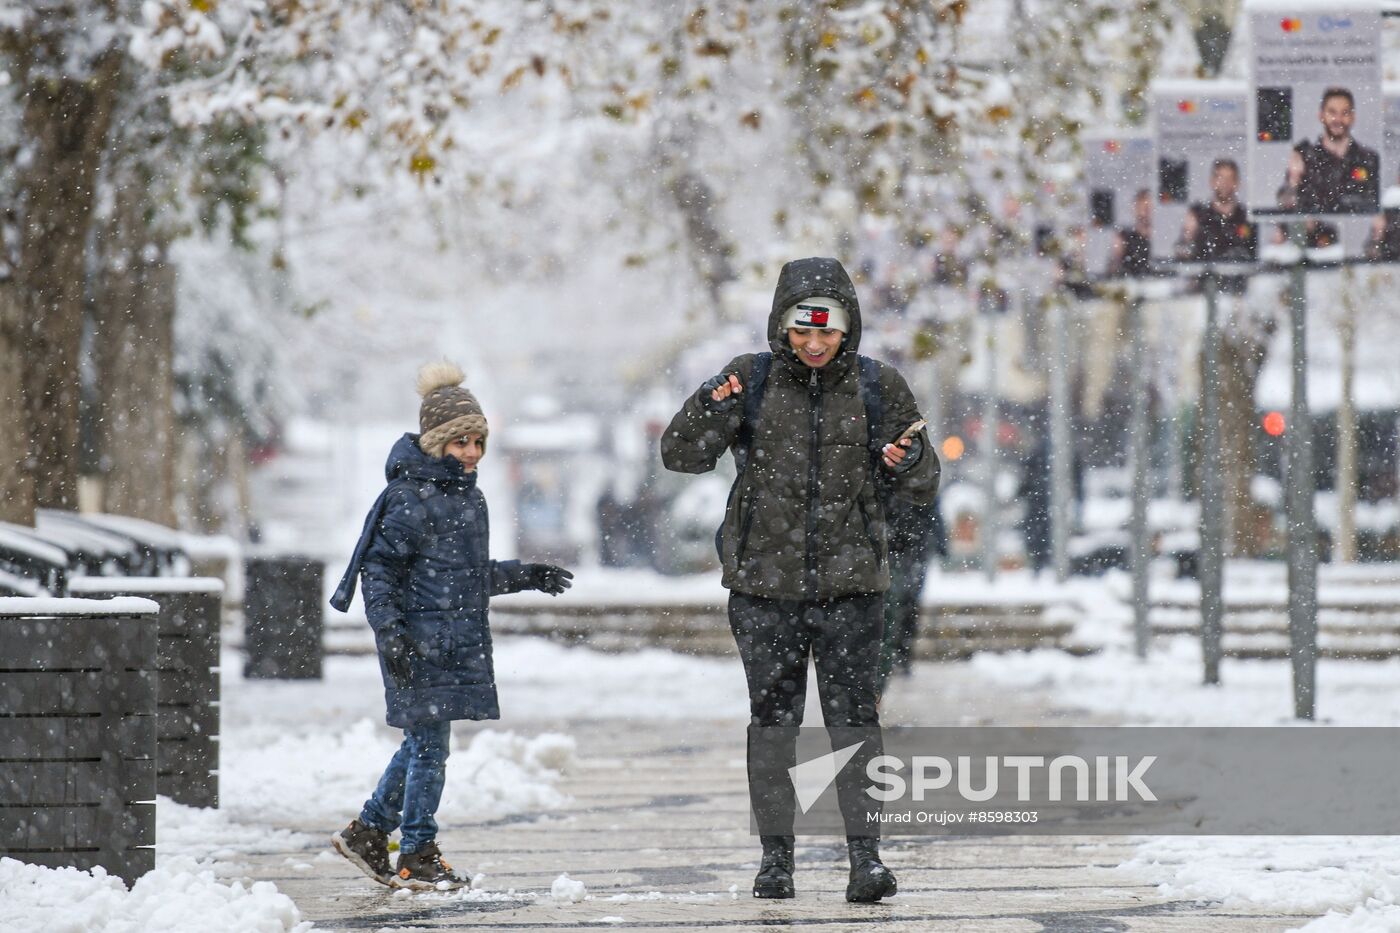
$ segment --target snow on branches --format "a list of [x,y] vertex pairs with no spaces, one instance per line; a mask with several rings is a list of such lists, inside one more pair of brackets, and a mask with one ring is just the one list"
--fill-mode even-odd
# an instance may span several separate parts
[[360,135],[418,177],[433,177],[472,137],[469,114],[475,103],[535,82],[562,91],[611,93],[605,60],[632,52],[619,39],[613,4],[580,0],[532,3],[479,0],[214,0],[192,5],[186,0],[147,0],[132,40],[133,56],[170,79],[165,87],[177,122],[202,125],[226,114],[274,127],[289,137],[335,130]]

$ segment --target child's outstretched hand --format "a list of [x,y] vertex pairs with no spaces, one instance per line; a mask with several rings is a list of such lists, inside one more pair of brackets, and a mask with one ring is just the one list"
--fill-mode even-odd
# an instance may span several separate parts
[[556,596],[562,593],[572,585],[573,574],[565,568],[547,564],[527,564],[525,568],[530,584],[530,588]]

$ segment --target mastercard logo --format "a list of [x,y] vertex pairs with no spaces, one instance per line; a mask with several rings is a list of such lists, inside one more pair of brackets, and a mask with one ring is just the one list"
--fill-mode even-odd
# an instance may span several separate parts
[[1248,224],[1238,225],[1236,233],[1238,237],[1243,238],[1250,236],[1250,227]]
[[1177,109],[1180,113],[1189,114],[1196,112],[1197,106],[1195,102],[1191,100],[1182,100],[1177,103]]
[[1269,142],[1273,140],[1273,135],[1265,130],[1258,133],[1259,142]]
[[1281,20],[1280,27],[1284,33],[1293,33],[1301,31],[1303,24],[1301,19],[1289,17]]
[[1352,170],[1351,174],[1352,180],[1363,181],[1368,180],[1369,174],[1365,168],[1357,167]]

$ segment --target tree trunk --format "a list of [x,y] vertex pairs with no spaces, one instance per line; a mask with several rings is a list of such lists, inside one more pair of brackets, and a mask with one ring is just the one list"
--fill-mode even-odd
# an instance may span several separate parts
[[17,283],[25,298],[23,312],[24,383],[34,498],[38,507],[77,508],[77,475],[80,343],[82,334],[86,244],[95,200],[96,177],[117,91],[122,53],[114,48],[100,56],[90,79],[44,78],[31,82],[26,90],[23,123],[29,161],[19,183],[25,200]]
[[1255,383],[1266,352],[1266,346],[1226,335],[1221,341],[1219,355],[1221,370],[1221,435],[1223,446],[1228,553],[1236,557],[1259,556],[1268,549],[1271,537],[1272,520],[1270,510],[1255,503],[1250,486],[1257,469],[1253,438],[1256,430]]
[[[673,201],[681,215],[691,252],[692,265],[707,289],[716,320],[724,321],[722,288],[736,277],[731,260],[735,250],[718,226],[714,191],[697,172],[686,169],[673,176],[667,186]],[[675,171],[675,161],[668,155],[663,158],[663,164],[669,170]]]
[[1358,484],[1357,416],[1354,393],[1355,369],[1356,277],[1349,267],[1344,273],[1344,286],[1341,292],[1342,314],[1338,327],[1341,346],[1341,394],[1337,414],[1337,464],[1334,485],[1338,511],[1337,524],[1336,559],[1341,562],[1355,562],[1358,556],[1356,518]]
[[2,283],[0,287],[0,437],[5,439],[6,455],[0,457],[0,520],[32,526],[34,522],[34,499],[33,476],[30,462],[32,453],[29,445],[22,378],[24,370],[23,309],[19,292],[13,283]]
[[[653,148],[654,158],[662,174],[666,190],[680,216],[689,247],[688,254],[693,269],[707,290],[714,319],[719,323],[725,319],[722,288],[736,277],[732,262],[735,246],[722,229],[715,192],[702,175],[690,165],[691,154],[696,150],[696,122],[685,94],[685,65],[679,65],[675,69],[663,72],[662,95],[669,104],[669,117],[661,122]],[[668,27],[672,54],[677,63],[688,62],[686,31],[691,19],[684,3],[672,10]]]
[[175,272],[168,260],[168,245],[149,229],[145,183],[128,183],[119,188],[109,236],[113,248],[104,258],[97,304],[95,352],[97,367],[98,442],[104,478],[103,507],[106,511],[174,526],[174,383],[173,372],[175,293]]

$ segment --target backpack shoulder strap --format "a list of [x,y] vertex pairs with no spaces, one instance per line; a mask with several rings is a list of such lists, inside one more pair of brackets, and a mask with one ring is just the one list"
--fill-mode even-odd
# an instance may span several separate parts
[[771,368],[773,354],[769,350],[755,354],[753,369],[749,377],[748,384],[743,387],[743,409],[741,423],[737,433],[733,452],[736,465],[736,477],[742,477],[747,465],[748,458],[753,439],[754,428],[761,406],[768,376]]
[[872,358],[859,355],[859,388],[866,415],[871,476],[875,485],[876,496],[887,511],[888,503],[893,491],[893,475],[880,468],[882,448],[888,439],[881,436],[879,432],[884,413],[883,397],[880,381],[880,364]]
[[860,392],[865,409],[870,447],[872,459],[876,458],[885,441],[877,435],[883,419],[883,401],[880,383],[880,364],[872,358],[858,355]]

